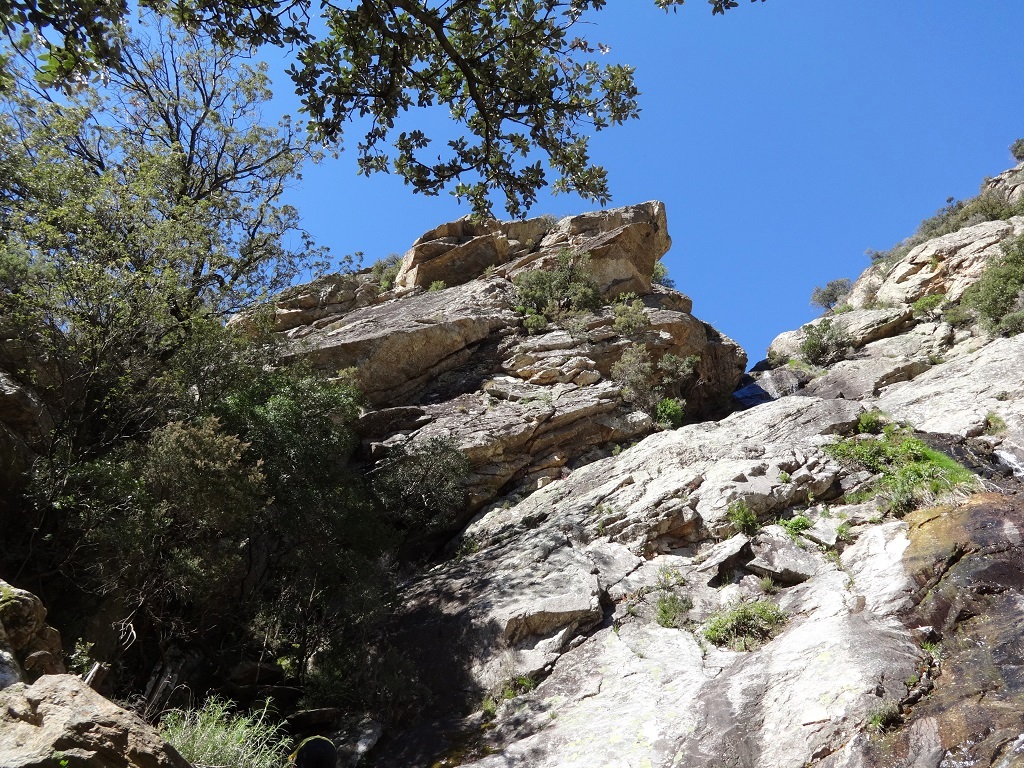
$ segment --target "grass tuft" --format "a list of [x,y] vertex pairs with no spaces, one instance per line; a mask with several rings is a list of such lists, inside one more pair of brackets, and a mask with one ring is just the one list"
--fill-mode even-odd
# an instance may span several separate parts
[[249,714],[233,713],[231,702],[211,696],[198,710],[172,710],[164,716],[161,726],[162,735],[188,762],[199,768],[212,768],[216,766],[230,766],[234,768],[276,768],[286,762],[291,741],[281,733],[280,725],[268,722],[268,708]]

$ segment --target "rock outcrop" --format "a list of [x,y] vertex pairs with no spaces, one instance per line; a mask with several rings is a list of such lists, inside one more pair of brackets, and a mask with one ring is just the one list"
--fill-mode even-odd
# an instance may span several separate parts
[[[443,225],[422,236],[406,254],[391,290],[380,290],[372,271],[328,278],[289,290],[273,306],[273,324],[288,340],[287,360],[303,360],[328,376],[350,369],[371,406],[358,427],[371,458],[386,454],[392,445],[415,446],[437,437],[449,440],[470,459],[469,510],[475,510],[500,493],[533,488],[559,478],[617,444],[638,440],[658,428],[649,414],[627,398],[611,370],[629,348],[642,347],[654,371],[667,356],[694,361],[688,380],[671,384],[682,391],[690,420],[721,412],[745,367],[746,358],[739,346],[693,316],[689,297],[651,282],[654,264],[670,247],[664,205],[654,202],[553,221],[545,218],[516,222],[462,220]],[[530,270],[556,268],[560,252],[588,253],[587,268],[607,302],[626,292],[642,296],[641,322],[627,330],[617,330],[612,307],[575,315],[532,335],[525,333],[513,277]]]
[[56,630],[46,624],[46,610],[39,598],[32,594],[0,580],[0,689],[43,675],[65,673],[60,636]]
[[70,675],[46,675],[30,686],[20,682],[0,692],[0,764],[8,768],[192,768],[153,728],[137,717],[99,695],[78,678]]
[[[867,768],[873,766],[1013,765],[1020,748],[1018,627],[1012,617],[1024,598],[1023,523],[1017,498],[990,492],[1020,489],[1024,474],[1024,336],[992,339],[977,326],[951,325],[917,300],[940,293],[955,302],[1009,239],[1024,233],[1024,217],[974,225],[918,245],[898,260],[869,267],[831,323],[849,341],[842,360],[824,367],[778,364],[801,355],[807,328],[781,335],[738,396],[743,412],[654,434],[621,453],[560,471],[538,490],[485,503],[451,549],[459,553],[408,585],[403,594],[402,642],[434,697],[431,707],[445,728],[386,737],[375,753],[376,765],[441,764],[482,768],[647,765]],[[923,431],[921,436],[970,460],[985,478],[902,520],[874,495],[878,476],[825,450],[839,436],[855,437],[865,415],[878,411]],[[508,341],[503,374],[484,387],[506,403],[531,399],[533,387],[608,388],[601,351],[622,342],[598,337],[582,355],[564,334]],[[741,610],[760,610],[782,624],[728,643],[710,630]],[[455,417],[436,416],[419,430],[458,431]],[[1014,194],[1017,169],[988,184],[1008,197]],[[466,412],[483,433],[493,427],[467,401]],[[602,383],[577,384],[596,372]]]

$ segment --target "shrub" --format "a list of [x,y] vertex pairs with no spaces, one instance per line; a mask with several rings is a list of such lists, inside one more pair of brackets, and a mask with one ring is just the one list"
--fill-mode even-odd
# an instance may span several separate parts
[[933,294],[927,296],[921,297],[912,304],[912,309],[915,317],[923,317],[932,314],[945,300],[945,294]]
[[932,449],[906,431],[887,426],[881,437],[842,439],[825,447],[826,453],[841,462],[860,466],[882,476],[872,491],[889,501],[890,510],[897,515],[902,515],[924,502],[944,493],[963,487],[973,486],[976,481],[972,473],[944,454]]
[[847,295],[851,289],[851,282],[847,277],[830,281],[823,287],[818,286],[813,289],[811,297],[811,304],[826,309],[831,309],[838,303],[840,299]]
[[759,527],[759,522],[756,514],[744,500],[738,500],[729,505],[727,512],[727,519],[741,532],[750,535],[757,531]]
[[858,416],[857,432],[863,434],[880,434],[883,430],[886,424],[886,420],[884,414],[880,411],[875,410],[862,413]]
[[376,280],[383,291],[389,290],[394,286],[394,282],[401,267],[402,257],[397,254],[393,253],[386,257],[375,262],[371,267],[371,276]]
[[658,424],[675,429],[683,425],[685,417],[685,401],[675,398],[664,398],[658,402],[655,412],[655,420]]
[[817,323],[806,326],[805,337],[800,347],[802,357],[808,362],[815,365],[828,365],[844,358],[847,350],[852,346],[852,340],[840,326],[835,325],[830,318],[826,318]]
[[435,292],[445,290],[447,286],[444,280],[436,280],[431,283],[427,291]]
[[533,335],[545,331],[548,325],[548,320],[543,314],[539,314],[531,309],[526,311],[525,316],[523,321],[523,325],[529,335]]
[[621,295],[612,305],[614,315],[613,330],[620,335],[632,336],[647,328],[651,324],[643,303],[635,294],[629,293]]
[[395,518],[393,522],[415,530],[439,530],[450,524],[455,514],[462,510],[465,500],[464,482],[469,472],[469,462],[451,438],[434,437],[410,448],[393,446],[389,455],[374,470],[373,488],[385,510]]
[[653,376],[654,367],[649,354],[643,345],[634,344],[624,350],[620,358],[611,368],[612,379],[621,385],[624,399],[649,412],[659,398]]
[[764,594],[769,595],[775,594],[779,591],[779,587],[770,576],[763,576],[758,580],[759,587]]
[[655,263],[652,276],[652,281],[657,284],[668,288],[675,289],[675,283],[673,279],[668,276],[668,268],[663,262],[659,261]]
[[1024,138],[1019,138],[1011,144],[1009,149],[1014,159],[1019,163],[1024,161]]
[[812,527],[813,523],[806,516],[798,515],[790,519],[779,519],[778,524],[785,529],[790,536],[795,537],[804,531]]
[[997,330],[1002,335],[1011,337],[1019,334],[1024,333],[1024,311],[1010,313],[1004,316],[1000,322]]
[[[1024,235],[1003,244],[1003,254],[989,264],[979,280],[965,291],[962,302],[965,306],[978,312],[987,329],[997,332],[1002,332],[1001,324],[1006,316],[1020,312],[1024,307],[1022,303],[1022,292],[1024,292]],[[1018,323],[1015,318],[1012,323]]]
[[189,711],[172,710],[164,716],[160,729],[165,739],[190,763],[197,766],[231,766],[235,768],[275,768],[286,763],[290,742],[277,725],[267,722],[268,709],[250,715],[233,714],[229,702],[214,697],[207,700],[201,709]]
[[513,279],[518,303],[553,321],[568,312],[576,312],[595,309],[601,305],[601,296],[597,285],[588,272],[589,254],[576,254],[564,249],[559,255],[556,267],[551,270],[536,269],[519,274]]
[[975,314],[965,306],[959,303],[948,304],[944,306],[941,315],[942,320],[955,328],[962,327],[972,324],[975,318]]
[[685,615],[693,606],[691,598],[682,597],[673,593],[662,594],[658,599],[656,619],[660,626],[668,628],[682,628],[685,620]]
[[708,641],[718,646],[727,646],[735,650],[751,650],[773,637],[786,622],[786,615],[775,605],[769,601],[761,600],[755,602],[735,604],[710,616],[703,634]]
[[1004,433],[1007,429],[1007,425],[1004,419],[993,411],[986,414],[984,426],[984,433],[990,435],[996,435]]

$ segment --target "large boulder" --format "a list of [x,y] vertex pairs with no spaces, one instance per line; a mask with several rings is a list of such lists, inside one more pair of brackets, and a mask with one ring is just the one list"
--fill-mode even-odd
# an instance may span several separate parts
[[134,715],[102,697],[77,677],[68,675],[47,675],[30,685],[19,683],[0,692],[0,764],[7,768],[191,768],[175,749],[165,742],[156,730]]
[[26,680],[29,676],[34,677],[45,674],[59,674],[64,672],[60,637],[59,633],[45,622],[47,612],[40,599],[28,591],[20,589],[0,580],[0,688],[4,688]]

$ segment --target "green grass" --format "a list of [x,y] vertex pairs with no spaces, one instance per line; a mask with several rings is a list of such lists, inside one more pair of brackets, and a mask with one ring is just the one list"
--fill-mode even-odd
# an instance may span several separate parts
[[237,714],[233,712],[231,703],[213,696],[198,710],[172,710],[164,716],[161,726],[162,735],[187,761],[197,766],[230,766],[234,768],[277,768],[285,763],[291,742],[280,731],[279,726],[268,722],[267,710],[249,714]]
[[657,612],[656,619],[658,624],[667,628],[682,628],[685,621],[685,614],[693,607],[692,600],[687,597],[681,597],[673,593],[668,593],[660,595],[657,602]]
[[717,612],[709,618],[703,634],[708,641],[718,646],[726,646],[736,650],[752,650],[773,637],[786,622],[787,617],[775,604],[764,600],[754,602],[740,603]]
[[869,714],[866,725],[867,729],[876,733],[886,733],[901,722],[901,716],[899,707],[894,701],[887,701],[874,708]]
[[882,475],[869,494],[880,496],[889,502],[890,511],[899,516],[947,492],[973,487],[977,480],[971,472],[946,455],[929,447],[906,431],[891,425],[884,428],[882,436],[841,439],[825,447],[826,453],[842,463],[861,467]]

